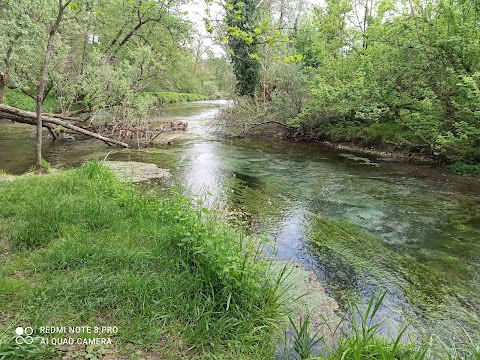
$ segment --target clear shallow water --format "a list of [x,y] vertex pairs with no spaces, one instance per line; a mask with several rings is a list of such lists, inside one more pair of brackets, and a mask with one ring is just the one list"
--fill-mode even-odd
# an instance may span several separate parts
[[[198,194],[211,193],[210,199],[224,199],[231,186],[230,180],[234,175],[280,199],[284,205],[281,214],[268,232],[277,239],[277,256],[282,259],[294,260],[307,269],[316,272],[332,295],[340,299],[344,294],[359,293],[363,301],[382,288],[388,292],[379,317],[389,320],[384,330],[394,332],[397,325],[411,319],[416,326],[437,332],[452,328],[455,323],[474,326],[466,314],[480,315],[480,181],[448,174],[432,166],[385,162],[373,158],[370,162],[311,143],[258,139],[221,140],[214,137],[208,129],[208,123],[227,102],[196,102],[165,107],[157,118],[186,119],[195,138],[144,150],[120,150],[92,140],[45,142],[45,156],[54,166],[69,167],[95,157],[150,162],[172,169],[178,180]],[[13,173],[21,173],[30,167],[34,160],[32,127],[0,122],[0,168]],[[311,233],[319,218],[348,222],[373,235],[361,249],[354,242],[338,247],[315,246],[315,235]]]

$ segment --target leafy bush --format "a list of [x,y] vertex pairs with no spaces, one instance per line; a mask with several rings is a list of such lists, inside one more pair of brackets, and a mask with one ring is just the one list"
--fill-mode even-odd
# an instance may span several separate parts
[[480,176],[480,165],[478,164],[457,163],[453,163],[455,164],[448,165],[447,168],[451,171],[464,175]]

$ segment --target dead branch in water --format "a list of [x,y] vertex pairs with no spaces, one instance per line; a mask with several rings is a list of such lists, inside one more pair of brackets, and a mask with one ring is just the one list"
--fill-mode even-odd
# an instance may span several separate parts
[[[51,125],[58,125],[66,129],[72,130],[76,133],[80,134],[100,140],[104,142],[109,146],[113,144],[123,147],[128,148],[128,144],[115,139],[109,138],[99,134],[77,126],[53,117],[42,115],[42,120],[46,124],[42,125],[51,131]],[[0,119],[5,119],[20,123],[23,123],[35,126],[36,124],[36,115],[35,113],[0,104]]]

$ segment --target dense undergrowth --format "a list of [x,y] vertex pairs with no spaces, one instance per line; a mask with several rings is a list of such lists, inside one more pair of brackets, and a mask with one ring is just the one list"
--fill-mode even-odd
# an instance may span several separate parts
[[38,330],[40,326],[65,326],[94,325],[117,326],[119,330],[106,350],[119,356],[126,353],[131,358],[143,358],[150,354],[164,358],[193,358],[198,357],[266,359],[272,357],[274,349],[272,340],[281,315],[278,285],[265,278],[267,264],[256,253],[257,243],[225,226],[212,214],[178,193],[167,197],[149,197],[130,185],[120,183],[110,171],[93,162],[78,169],[54,175],[21,178],[15,181],[0,183],[0,310],[0,354],[6,359],[22,358],[21,351],[52,353],[52,349],[38,344],[31,350],[13,343],[15,326],[30,326]]
[[[203,94],[189,93],[165,92],[142,92],[136,96],[143,99],[148,98],[156,105],[161,106],[170,103],[189,101],[195,101],[208,100],[208,96],[202,95]],[[136,101],[140,99],[136,99]]]

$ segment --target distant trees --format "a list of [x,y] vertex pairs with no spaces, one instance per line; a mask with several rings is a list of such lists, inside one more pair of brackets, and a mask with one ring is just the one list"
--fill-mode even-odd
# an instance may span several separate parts
[[216,32],[220,40],[226,43],[237,82],[236,93],[240,96],[247,96],[254,99],[264,96],[262,89],[269,88],[269,82],[266,69],[270,64],[288,61],[295,62],[301,57],[293,52],[293,48],[287,46],[289,39],[289,34],[295,31],[298,19],[303,10],[304,0],[204,0],[208,4],[214,4],[223,11],[221,20],[213,20],[209,16],[205,19],[207,30],[212,33]]
[[[340,141],[358,141],[370,145],[385,143],[435,155],[447,162],[459,161],[480,162],[480,26],[480,8],[475,1],[453,0],[327,0],[322,4],[310,8],[307,1],[276,0],[250,1],[222,0],[204,0],[222,6],[226,15],[223,22],[223,36],[219,36],[228,45],[237,82],[237,94],[264,100],[255,104],[257,120],[267,120],[275,113],[274,120],[293,125],[300,134]],[[213,29],[212,22],[207,19],[207,28]]]

